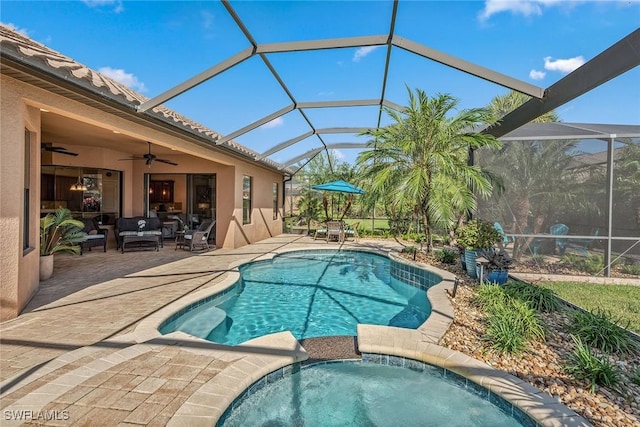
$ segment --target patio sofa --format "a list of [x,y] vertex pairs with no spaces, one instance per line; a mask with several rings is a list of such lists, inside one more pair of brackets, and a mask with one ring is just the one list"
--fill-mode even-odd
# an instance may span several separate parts
[[137,247],[153,247],[157,250],[163,246],[162,229],[162,222],[159,218],[136,216],[137,217],[117,218],[114,230],[118,248],[124,254],[125,247],[133,244]]

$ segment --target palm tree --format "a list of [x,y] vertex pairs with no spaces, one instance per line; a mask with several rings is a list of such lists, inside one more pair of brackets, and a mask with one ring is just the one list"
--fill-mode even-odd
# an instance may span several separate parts
[[640,229],[640,191],[638,190],[640,187],[640,143],[629,141],[621,150],[621,159],[615,173],[616,181],[616,198],[616,205],[620,206],[621,210],[625,210],[625,204],[631,211],[639,231]]
[[379,200],[386,201],[389,210],[416,213],[425,232],[426,251],[432,250],[432,228],[437,226],[447,229],[453,226],[459,211],[473,211],[476,207],[476,196],[488,197],[492,190],[492,185],[478,165],[468,165],[468,150],[484,147],[500,148],[500,142],[490,135],[475,132],[480,126],[493,123],[492,115],[485,109],[457,110],[458,100],[447,94],[439,94],[431,99],[424,91],[417,89],[413,93],[408,87],[409,103],[403,112],[385,109],[395,123],[387,127],[362,133],[372,137],[369,146],[374,149],[362,152],[358,157],[357,163],[367,184],[368,191]]
[[[498,152],[483,153],[483,164],[490,165],[493,173],[500,179],[504,192],[497,203],[508,205],[504,207],[514,223],[512,227],[518,233],[531,233],[536,234],[542,232],[547,221],[570,196],[569,189],[575,186],[575,176],[570,167],[578,141],[520,141],[508,143]],[[531,98],[518,92],[510,92],[504,95],[493,98],[488,109],[498,116],[502,117],[526,102]],[[514,248],[514,258],[518,259],[527,248],[533,238],[518,239]],[[560,121],[556,111],[551,111],[532,121],[539,123]]]

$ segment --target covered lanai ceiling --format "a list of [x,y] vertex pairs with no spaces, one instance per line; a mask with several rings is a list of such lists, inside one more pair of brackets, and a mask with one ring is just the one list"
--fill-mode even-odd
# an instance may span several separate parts
[[[403,73],[412,71],[394,68],[394,60],[404,57],[425,71],[422,88],[429,93],[441,92],[441,74],[462,73],[495,96],[513,90],[531,96],[531,100],[505,117],[496,127],[485,131],[497,137],[505,135],[544,113],[560,106],[637,66],[640,62],[640,30],[636,30],[603,50],[577,69],[547,87],[541,87],[500,72],[500,51],[481,63],[496,64],[496,69],[467,59],[478,57],[471,52],[448,53],[437,49],[437,39],[432,39],[433,45],[410,37],[417,32],[406,23],[416,24],[410,15],[415,6],[412,2],[375,3],[375,8],[388,8],[384,22],[377,22],[371,27],[379,32],[335,38],[278,41],[262,40],[253,28],[263,8],[259,7],[248,8],[242,3],[223,1],[224,10],[236,25],[246,46],[236,53],[157,95],[140,105],[138,111],[142,113],[161,104],[180,108],[181,98],[188,100],[192,91],[210,91],[215,98],[215,89],[221,87],[217,79],[225,82],[223,74],[235,73],[252,78],[243,83],[255,92],[247,100],[263,105],[261,117],[247,116],[242,125],[222,132],[215,144],[235,140],[259,153],[257,160],[268,158],[295,172],[308,160],[330,149],[364,149],[367,140],[358,133],[387,124],[382,107],[400,110],[402,101],[391,97],[387,87],[403,81]],[[326,52],[356,48],[355,59],[360,51],[363,58],[375,49],[377,58],[366,66],[378,69],[378,80],[361,83],[352,70],[344,70],[344,78],[353,78],[354,90],[348,95],[321,92],[323,83],[313,83],[327,68],[327,62],[334,59]],[[284,123],[290,126],[289,136],[280,140],[270,140],[265,130]],[[326,113],[336,109],[343,111],[340,122],[328,122]],[[339,22],[340,6],[334,2],[323,7],[334,8]],[[308,98],[309,88],[313,84],[318,96]],[[474,105],[473,100],[467,100],[465,107],[481,107],[487,104]],[[284,55],[295,55],[293,60],[283,61]],[[373,4],[365,2],[363,12]],[[252,80],[255,76],[259,81],[258,86]],[[350,98],[351,94],[366,95]],[[263,102],[268,97],[275,102]],[[344,28],[335,33],[345,33]]]

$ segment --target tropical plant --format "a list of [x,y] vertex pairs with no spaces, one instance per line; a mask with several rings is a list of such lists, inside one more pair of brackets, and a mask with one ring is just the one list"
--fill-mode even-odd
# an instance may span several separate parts
[[506,298],[503,302],[495,304],[490,310],[487,320],[487,327],[485,335],[483,339],[490,344],[489,347],[494,350],[511,354],[516,354],[522,351],[530,341],[538,339],[544,339],[545,335],[545,331],[543,325],[533,309],[525,302],[510,298]]
[[502,240],[500,233],[494,228],[493,224],[483,220],[475,219],[468,222],[462,226],[457,228],[456,233],[456,241],[459,246],[471,250],[481,248],[491,248],[496,244]]
[[608,312],[602,309],[596,309],[591,311],[579,310],[575,310],[569,330],[587,344],[604,352],[609,354],[616,353],[628,353],[637,349],[637,345],[632,339],[625,329],[629,326],[627,321],[624,327],[622,319],[616,319]]
[[616,205],[624,205],[619,208],[626,208],[631,210],[632,214],[635,218],[636,225],[640,230],[640,195],[638,191],[640,187],[640,142],[633,143],[629,141],[626,146],[621,149],[620,157],[621,161],[616,166],[615,176],[616,182],[615,190],[616,194],[614,198]]
[[[577,187],[577,176],[571,168],[574,157],[578,154],[575,150],[577,143],[574,139],[561,141],[517,141],[505,143],[501,151],[481,152],[481,164],[491,165],[490,169],[500,182],[504,190],[495,204],[500,205],[507,223],[514,222],[513,229],[518,233],[526,233],[537,234],[542,232],[559,209],[571,200],[572,189]],[[528,96],[515,92],[511,92],[505,95],[495,97],[487,108],[500,117],[512,111],[529,100]],[[533,238],[518,237],[514,243],[513,254],[514,259],[519,260],[522,254],[527,251]],[[532,121],[534,122],[559,122],[559,117],[553,110]]]
[[636,385],[640,385],[640,367],[638,367],[633,371],[632,376],[632,383],[633,381]]
[[298,206],[299,214],[300,218],[303,218],[307,225],[307,234],[309,234],[311,221],[315,220],[315,221],[319,220],[320,215],[321,211],[321,201],[310,191],[304,191],[298,201]]
[[493,187],[479,166],[468,164],[469,150],[483,147],[500,148],[502,144],[491,135],[474,131],[481,126],[494,123],[493,116],[485,109],[471,109],[457,112],[458,101],[450,95],[439,94],[431,99],[424,91],[417,89],[413,92],[408,87],[409,105],[401,112],[384,108],[394,123],[386,127],[368,131],[363,134],[372,137],[369,146],[376,149],[364,151],[358,156],[357,163],[367,184],[370,196],[382,201],[394,211],[416,213],[425,233],[425,243],[427,251],[432,251],[432,230],[435,225],[447,231],[452,228],[461,212],[473,212],[477,205],[476,196],[489,197]]
[[493,248],[492,248],[479,251],[478,256],[483,257],[487,260],[484,264],[483,262],[484,267],[489,270],[508,270],[513,264],[513,259],[504,251],[500,250],[496,250]]
[[573,254],[567,254],[562,257],[562,262],[569,265],[577,270],[593,275],[604,272],[604,259],[601,254],[596,254],[590,255],[586,258]]
[[572,336],[577,348],[569,357],[565,365],[566,371],[575,378],[579,380],[586,380],[589,382],[590,392],[595,392],[596,385],[612,387],[616,385],[620,380],[620,373],[606,356],[599,357],[593,354],[588,346],[578,337]]
[[69,210],[65,208],[59,208],[53,213],[48,214],[40,220],[40,256],[46,256],[61,252],[71,252],[77,254],[81,253],[79,243],[83,242],[87,240],[87,234],[82,231],[85,224],[81,221],[73,219]]
[[439,261],[445,264],[455,264],[458,257],[458,254],[452,250],[446,249],[439,249],[441,250],[436,250],[434,253],[434,257]]
[[557,295],[553,290],[524,282],[516,281],[510,281],[505,286],[506,292],[511,296],[526,302],[535,310],[539,312],[553,312],[558,310],[561,306],[560,300]]

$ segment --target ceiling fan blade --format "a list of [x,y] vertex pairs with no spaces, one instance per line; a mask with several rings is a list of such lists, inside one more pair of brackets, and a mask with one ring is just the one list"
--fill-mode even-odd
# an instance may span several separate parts
[[119,159],[117,160],[145,160],[145,158],[143,157],[131,156],[131,157]]
[[177,166],[178,164],[174,162],[164,159],[160,159],[156,158],[155,161],[171,165]]
[[72,156],[78,156],[78,153],[69,152],[69,151],[56,150],[52,150],[50,151],[65,155]]
[[66,155],[73,156],[78,156],[78,153],[75,153],[68,151],[68,149],[64,147],[53,146],[53,144],[51,143],[41,143],[41,149],[45,151],[53,152]]

